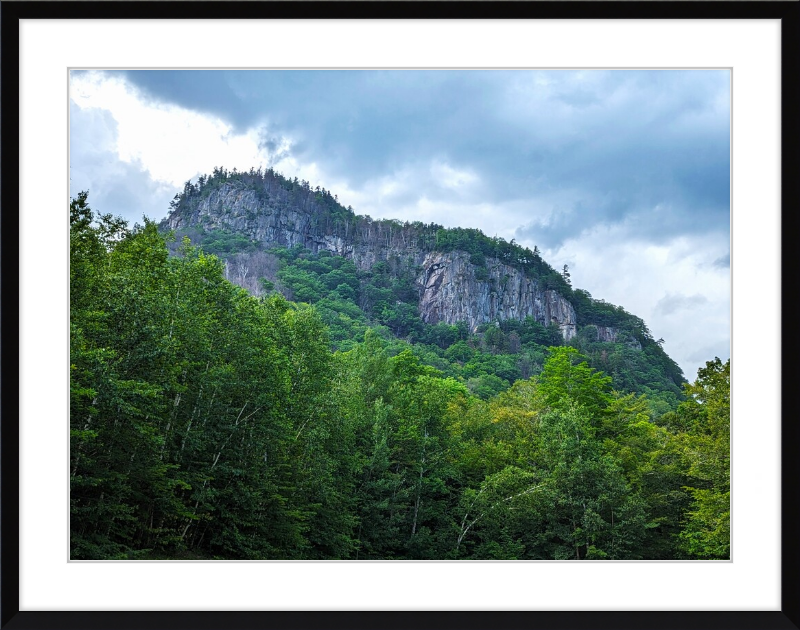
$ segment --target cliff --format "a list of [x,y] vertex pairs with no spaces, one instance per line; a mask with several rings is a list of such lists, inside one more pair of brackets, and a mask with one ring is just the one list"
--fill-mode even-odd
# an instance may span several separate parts
[[567,300],[555,291],[541,289],[537,282],[526,277],[517,270],[495,259],[487,259],[485,268],[488,273],[487,279],[477,279],[477,267],[469,262],[469,256],[462,252],[443,253],[431,252],[424,257],[421,272],[417,281],[421,289],[419,308],[422,319],[427,323],[445,322],[451,324],[465,320],[473,330],[480,323],[512,319],[521,320],[531,316],[542,325],[557,324],[565,340],[572,339],[577,331],[575,310]]
[[[464,251],[437,251],[436,235],[438,226],[374,220],[356,215],[328,202],[330,196],[307,188],[290,188],[282,178],[258,178],[255,185],[236,179],[225,179],[213,187],[207,185],[196,191],[189,188],[162,224],[162,228],[185,232],[191,230],[219,230],[240,234],[268,248],[278,246],[289,248],[300,246],[316,252],[323,250],[351,259],[360,270],[367,271],[379,260],[414,269],[419,297],[418,306],[421,319],[427,323],[466,321],[472,330],[482,323],[511,319],[520,320],[531,317],[543,325],[557,324],[565,341],[575,336],[577,329],[576,312],[570,302],[539,279],[497,257],[481,256],[476,260]],[[507,246],[500,255],[510,258]]]

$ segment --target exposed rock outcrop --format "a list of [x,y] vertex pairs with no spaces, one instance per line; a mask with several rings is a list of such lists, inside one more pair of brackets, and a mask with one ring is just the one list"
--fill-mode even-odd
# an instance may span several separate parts
[[601,326],[596,326],[598,333],[598,341],[605,342],[616,342],[618,335],[618,331],[615,327]]
[[[469,262],[469,256],[462,252],[441,253],[431,252],[425,256],[418,282],[421,288],[419,307],[422,320],[428,323],[466,321],[472,330],[481,323],[511,319],[522,320],[530,316],[543,325],[557,324],[565,340],[571,339],[576,333],[576,317],[574,309],[570,303],[555,291],[541,289],[536,281],[528,278],[515,269],[492,258],[486,259],[486,267],[477,268]],[[480,268],[489,277],[480,279],[476,276]]]
[[623,342],[629,347],[638,350],[642,349],[641,343],[637,340],[629,335],[622,333],[618,328],[609,326],[601,326],[597,325],[593,327],[597,328],[597,340],[601,342],[613,342],[611,343]]
[[370,219],[321,225],[312,200],[306,208],[289,202],[287,192],[279,187],[258,190],[227,181],[207,194],[183,204],[161,224],[168,229],[185,230],[200,227],[206,230],[218,229],[239,233],[268,246],[301,246],[316,252],[323,250],[352,259],[359,269],[366,270],[381,260],[394,260],[418,270],[419,309],[422,320],[428,323],[466,321],[472,329],[482,323],[511,319],[522,320],[530,316],[543,325],[557,324],[566,341],[575,336],[577,328],[575,309],[565,298],[555,291],[542,289],[536,280],[527,277],[520,271],[494,258],[485,258],[485,266],[472,265],[468,254],[461,252],[440,253],[421,246],[419,227],[397,222],[374,222]]
[[290,205],[284,197],[286,192],[279,188],[264,196],[251,189],[232,182],[223,184],[217,189],[170,214],[161,224],[168,229],[183,230],[199,226],[206,230],[219,229],[242,234],[255,241],[271,246],[293,247],[301,246],[315,252],[323,250],[352,259],[359,269],[366,270],[377,262],[396,256],[405,259],[410,259],[418,266],[425,256],[414,239],[403,234],[410,229],[398,223],[396,231],[387,233],[383,225],[374,228],[369,224],[358,226],[346,223],[332,226],[320,226],[311,204],[305,209]]

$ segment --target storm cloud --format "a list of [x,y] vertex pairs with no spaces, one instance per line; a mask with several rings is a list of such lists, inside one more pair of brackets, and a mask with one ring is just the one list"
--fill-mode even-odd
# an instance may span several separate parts
[[667,294],[657,302],[655,307],[654,312],[661,315],[670,315],[679,311],[695,309],[708,303],[708,299],[704,295],[697,294],[689,296],[681,294]]
[[[729,75],[726,71],[428,71],[128,71],[123,75],[148,100],[176,105],[216,115],[241,132],[251,127],[268,127],[271,146],[283,144],[296,158],[316,163],[323,173],[357,191],[374,179],[410,171],[426,172],[434,161],[477,175],[482,202],[518,208],[517,239],[530,239],[549,249],[598,224],[621,224],[630,236],[660,241],[682,234],[727,230],[730,200]],[[446,199],[458,193],[420,177],[405,184],[416,198]]]
[[[75,95],[71,111],[71,190],[90,188],[90,202],[105,211],[139,218],[143,207],[151,218],[161,219],[180,184],[218,166],[245,168],[265,166],[327,188],[359,214],[477,228],[539,250],[553,266],[569,263],[574,284],[599,297],[622,304],[665,329],[653,331],[658,337],[681,339],[680,348],[698,347],[677,324],[678,314],[690,308],[721,314],[708,320],[718,328],[729,308],[730,168],[730,73],[726,70],[585,71],[527,70],[298,70],[72,72],[72,84],[85,86],[86,98]],[[99,109],[91,103],[97,87],[115,82],[115,96]],[[142,111],[163,127],[148,140],[143,128],[131,131]],[[113,104],[123,96],[141,109],[134,115]],[[689,375],[694,372],[694,358],[675,356]],[[156,144],[183,124],[185,133]],[[663,285],[652,286],[654,274]]]

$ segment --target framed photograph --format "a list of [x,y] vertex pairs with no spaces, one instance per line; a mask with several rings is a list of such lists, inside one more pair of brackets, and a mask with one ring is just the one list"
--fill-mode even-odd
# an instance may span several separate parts
[[[799,628],[798,565],[792,507],[798,504],[797,425],[783,410],[782,389],[793,340],[783,334],[783,284],[792,244],[782,209],[798,199],[798,2],[297,2],[7,2],[2,4],[2,458],[2,628],[326,628],[330,627]],[[558,360],[586,371],[581,405],[611,405],[652,442],[671,431],[682,436],[664,457],[685,462],[674,478],[675,521],[652,519],[620,490],[668,470],[640,463],[611,420],[599,424],[546,398],[557,379]],[[119,330],[100,342],[108,314],[74,297],[102,274],[87,253],[79,273],[69,235],[79,222],[100,252],[134,242],[107,266],[116,279],[151,261],[159,223],[187,240],[166,245],[185,265],[185,277],[163,275],[113,296],[131,335],[159,350],[122,349]],[[577,482],[554,493],[552,479],[516,466],[528,451],[483,447],[447,466],[435,457],[443,440],[513,429],[523,411],[537,417],[536,458],[563,456],[576,432],[570,479],[583,479],[579,463],[604,483],[597,505],[573,497]],[[716,412],[679,409],[682,382],[669,394],[622,361],[645,348],[664,374],[730,379],[724,430],[710,419],[698,438],[686,426]],[[383,371],[401,384],[405,374],[429,389],[392,389],[332,412],[319,408],[314,388],[315,352],[330,342],[344,354],[372,333],[377,348],[331,376],[320,396],[345,398],[353,374],[379,390]],[[304,417],[370,417],[366,460],[387,460],[382,474],[348,487],[332,480],[334,466],[366,467],[331,423],[307,438]],[[119,375],[108,403],[124,421],[92,425],[100,404],[92,380],[114,358],[159,366],[162,389]],[[247,204],[262,193],[319,207],[317,224],[294,229],[287,214],[271,222]],[[442,488],[469,475],[446,509],[464,516],[445,519],[458,541],[445,550],[436,528]],[[151,357],[173,350],[194,325],[210,331],[187,356],[168,366]],[[452,419],[446,430],[408,420],[423,408],[446,409]],[[606,269],[620,276],[616,295],[582,290]],[[356,513],[356,491],[393,513],[382,521]],[[542,383],[534,412],[513,401],[529,378]],[[558,501],[581,513],[570,532],[545,507]],[[257,395],[231,384],[239,368],[268,383]],[[445,296],[446,270],[459,265],[472,282]],[[147,514],[131,498],[145,483],[162,493]],[[649,395],[626,408],[611,388],[633,381],[629,391]],[[131,315],[146,292],[162,324]],[[704,509],[723,498],[731,516],[711,526]],[[524,532],[523,511],[564,544]],[[198,314],[205,299],[231,311],[210,323]],[[216,530],[215,501],[242,522]],[[639,288],[661,280],[672,278],[650,302],[639,301]],[[125,458],[117,476],[102,479],[103,458]],[[584,429],[617,463],[580,444]],[[482,307],[473,309],[458,297],[483,288]],[[409,251],[419,244],[405,273],[393,246]],[[398,528],[412,532],[401,546],[385,541]],[[704,291],[704,274],[716,274],[718,295]],[[372,537],[351,531],[355,522],[372,522]],[[660,320],[652,335],[636,308]],[[415,443],[413,458],[386,435]],[[597,363],[577,363],[569,353],[577,348]],[[199,428],[216,439],[217,450],[203,446]],[[180,296],[157,302],[170,282]],[[163,411],[163,427],[153,431],[149,417]],[[301,389],[306,408],[285,403]],[[90,212],[122,214],[126,225]],[[127,432],[138,446],[113,445]],[[70,425],[70,408],[88,421]],[[417,285],[413,309],[402,300]],[[616,378],[601,379],[600,360]],[[109,501],[108,487],[126,488]],[[280,455],[273,445],[297,444]],[[306,502],[286,507],[289,494]],[[698,393],[699,405],[718,404]]]

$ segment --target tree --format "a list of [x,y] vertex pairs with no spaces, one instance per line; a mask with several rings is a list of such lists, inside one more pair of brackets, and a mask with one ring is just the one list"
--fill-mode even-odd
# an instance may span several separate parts
[[584,408],[597,426],[601,421],[602,412],[611,401],[611,378],[591,368],[575,348],[567,347],[549,347],[550,355],[546,361],[539,379],[541,389],[547,403],[553,408],[567,408],[574,403]]
[[647,525],[644,503],[637,495],[631,492],[613,458],[603,453],[600,444],[595,438],[591,420],[584,409],[574,406],[549,412],[541,418],[542,448],[542,466],[545,472],[546,491],[543,491],[543,525],[547,531],[546,541],[539,545],[541,553],[557,559],[639,558],[642,553],[641,545]]
[[[708,362],[675,412],[662,413],[679,399],[673,390],[658,389],[658,379],[675,372],[641,321],[576,291],[584,311],[630,323],[619,335],[639,335],[640,348],[612,348],[593,339],[598,332],[588,325],[577,340],[589,359],[561,342],[557,326],[546,328],[532,319],[483,325],[474,336],[465,323],[424,325],[416,313],[415,269],[391,257],[364,273],[343,257],[296,248],[275,250],[269,278],[278,270],[279,288],[313,304],[291,303],[266,280],[262,266],[240,252],[252,242],[219,230],[205,234],[221,250],[239,252],[230,269],[269,294],[256,298],[225,279],[225,262],[184,240],[171,248],[152,220],[130,228],[123,220],[91,211],[84,192],[70,203],[71,555],[77,559],[300,559],[729,558],[729,363]],[[377,243],[441,239],[442,247],[465,248],[476,261],[493,256],[527,269],[539,254],[474,231],[358,219],[352,227]],[[319,221],[338,226],[329,191],[271,174],[268,184],[306,207],[319,206]],[[618,383],[653,384],[659,413],[651,398],[611,390],[612,378],[592,368],[591,360],[610,367]],[[216,171],[185,195],[204,195],[223,178],[240,187],[261,174]],[[566,279],[541,261],[543,273],[563,290]]]
[[708,559],[726,559],[730,557],[730,359],[723,363],[716,357],[699,370],[697,380],[692,384],[685,387],[689,399],[680,405],[679,411],[695,419],[682,438],[688,461],[688,473],[692,481],[686,488],[692,497],[693,502],[687,513],[686,526],[680,535],[681,547],[692,557]]

